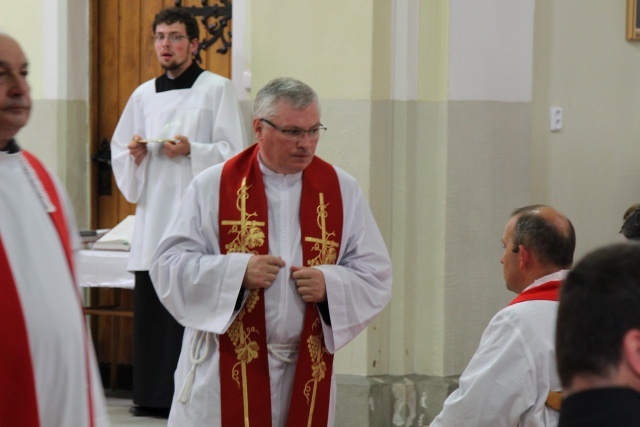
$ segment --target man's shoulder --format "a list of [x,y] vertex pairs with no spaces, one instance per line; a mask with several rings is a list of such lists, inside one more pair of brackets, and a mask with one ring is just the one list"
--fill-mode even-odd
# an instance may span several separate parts
[[490,321],[486,330],[495,333],[501,334],[505,331],[518,331],[533,340],[535,336],[546,341],[549,336],[552,336],[555,329],[555,323],[557,312],[558,302],[545,300],[532,300],[508,306],[497,312]]
[[359,184],[355,177],[340,167],[316,156],[317,158],[325,163],[334,170],[337,175],[343,201],[348,201],[350,206],[354,207],[359,206],[366,202]]
[[226,161],[210,166],[197,174],[192,181],[196,187],[203,186],[207,187],[212,185],[212,182],[219,182],[222,172],[223,165],[227,162]]
[[134,97],[141,96],[147,94],[151,94],[156,92],[155,87],[155,78],[147,81],[139,85],[134,91],[131,96],[132,98]]
[[231,85],[231,81],[225,77],[207,70],[204,70],[198,77],[195,82],[193,86],[205,84],[209,85],[222,86]]
[[533,300],[524,301],[520,303],[506,306],[498,311],[495,316],[521,317],[526,318],[532,314],[552,312],[557,311],[558,301],[541,299],[531,299]]
[[317,156],[315,157],[328,165],[334,169],[339,179],[341,185],[358,186],[357,180],[350,174],[340,167],[325,160]]

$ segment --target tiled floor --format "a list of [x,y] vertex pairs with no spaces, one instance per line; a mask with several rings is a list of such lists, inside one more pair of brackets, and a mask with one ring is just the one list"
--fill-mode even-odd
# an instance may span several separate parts
[[107,402],[108,410],[112,427],[167,427],[167,420],[163,419],[146,417],[135,417],[129,413],[129,409],[133,404],[131,398],[125,395],[107,393]]

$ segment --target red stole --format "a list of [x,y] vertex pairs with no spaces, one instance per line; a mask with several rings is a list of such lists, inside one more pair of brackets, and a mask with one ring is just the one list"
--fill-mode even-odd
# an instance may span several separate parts
[[[220,369],[222,426],[271,426],[270,386],[265,322],[264,289],[250,291],[245,303],[227,333],[220,336]],[[264,185],[257,157],[259,149],[257,143],[225,163],[221,177],[219,212],[220,248],[222,253],[240,252],[258,254],[268,254],[268,207]],[[332,166],[316,157],[303,172],[300,208],[300,218],[304,265],[311,266],[336,263],[342,235],[342,200],[337,174]],[[286,426],[327,426],[328,418],[333,356],[325,348],[320,318],[315,304],[307,303],[292,393]]]
[[[5,337],[0,342],[0,353],[6,366],[13,366],[12,372],[4,372],[0,378],[0,418],[6,425],[39,426],[36,389],[31,357],[24,357],[30,354],[28,335],[15,280],[12,273],[4,247],[0,238],[0,291],[2,295],[0,299],[0,324],[11,326],[5,332]],[[49,215],[60,239],[65,254],[72,278],[75,278],[71,244],[62,204],[51,177],[39,160],[27,151],[22,150],[21,154],[35,172],[55,209]],[[94,413],[92,393],[90,365],[90,350],[88,346],[88,336],[85,325],[85,353],[89,411],[89,425],[94,426]],[[79,304],[82,305],[79,290],[74,288]]]
[[49,214],[61,240],[61,241],[72,275],[75,279],[71,244],[63,210],[61,202],[51,178],[45,168],[37,158],[27,151],[21,150],[22,154],[32,168],[36,173],[39,180],[42,185],[55,209],[54,211]]
[[559,301],[559,293],[562,281],[558,280],[556,281],[551,281],[527,290],[519,294],[509,305],[516,304],[522,302],[536,300],[540,300]]
[[3,368],[0,372],[0,419],[5,425],[16,426],[35,427],[39,426],[37,396],[30,349],[24,316],[18,292],[3,244],[0,238],[0,323],[3,327],[3,335],[0,339],[0,352]]

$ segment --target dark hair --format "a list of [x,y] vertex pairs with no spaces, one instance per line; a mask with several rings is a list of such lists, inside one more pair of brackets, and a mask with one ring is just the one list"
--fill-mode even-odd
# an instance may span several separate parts
[[185,25],[186,33],[190,40],[199,39],[199,28],[195,17],[185,9],[180,7],[174,7],[170,8],[164,9],[155,15],[152,25],[152,28],[154,35],[156,30],[157,25],[162,24],[170,25],[176,23],[181,23]]
[[628,242],[610,245],[590,252],[570,271],[562,287],[556,329],[556,350],[557,368],[563,387],[569,387],[575,375],[581,373],[604,376],[617,367],[621,360],[623,338],[629,329],[640,329],[640,244]]
[[574,226],[566,217],[561,216],[566,223],[566,228],[561,227],[544,215],[537,212],[542,208],[551,208],[545,205],[531,205],[517,209],[512,213],[512,217],[517,217],[514,229],[514,245],[513,252],[518,252],[519,245],[523,245],[532,252],[542,264],[556,266],[562,268],[568,268],[572,266],[576,240]]
[[620,233],[624,235],[625,238],[630,239],[640,239],[640,205],[636,204],[630,207],[625,213],[623,219],[624,221],[620,231]]

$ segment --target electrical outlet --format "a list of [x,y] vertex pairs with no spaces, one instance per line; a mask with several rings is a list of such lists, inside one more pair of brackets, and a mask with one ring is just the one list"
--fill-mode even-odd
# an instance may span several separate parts
[[558,107],[551,107],[550,112],[550,129],[553,133],[561,130],[563,125],[563,112],[562,108]]

